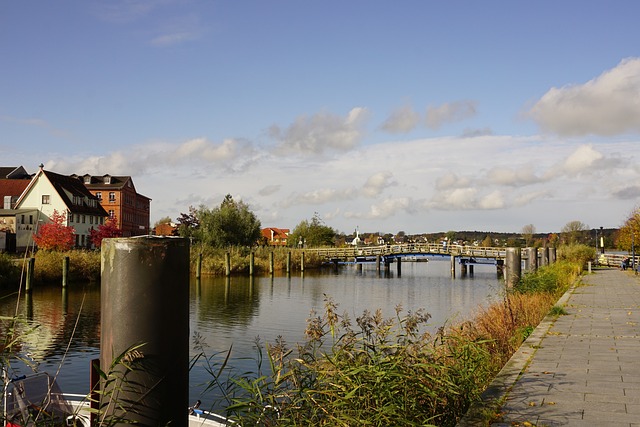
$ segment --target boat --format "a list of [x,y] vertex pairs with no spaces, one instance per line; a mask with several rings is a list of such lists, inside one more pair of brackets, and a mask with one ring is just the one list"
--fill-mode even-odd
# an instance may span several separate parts
[[[44,424],[57,426],[78,427],[91,427],[92,412],[89,399],[84,395],[63,393],[52,376],[45,372],[41,372],[25,376],[17,377],[7,382],[4,390],[3,411],[4,427],[33,427]],[[214,413],[200,409],[200,400],[191,407],[185,409],[185,415],[188,419],[188,427],[225,427],[234,424],[224,417]]]

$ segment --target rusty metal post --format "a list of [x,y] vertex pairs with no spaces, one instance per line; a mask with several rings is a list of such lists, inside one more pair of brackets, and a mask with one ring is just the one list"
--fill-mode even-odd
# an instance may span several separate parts
[[505,276],[507,288],[512,288],[519,282],[521,275],[521,252],[520,248],[506,248],[506,272]]
[[100,364],[102,372],[107,372],[114,381],[103,382],[101,407],[108,423],[118,426],[147,426],[170,425],[176,427],[186,427],[189,383],[189,240],[185,238],[141,236],[133,238],[116,238],[103,240],[101,258],[101,349]]

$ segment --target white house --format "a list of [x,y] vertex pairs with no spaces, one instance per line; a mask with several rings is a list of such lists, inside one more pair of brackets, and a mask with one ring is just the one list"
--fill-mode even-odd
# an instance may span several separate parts
[[73,227],[75,231],[77,247],[90,247],[90,230],[103,223],[108,214],[101,206],[96,196],[92,195],[82,182],[75,178],[44,170],[42,164],[39,171],[34,175],[29,184],[16,203],[16,209],[33,211],[33,215],[17,215],[16,220],[16,250],[25,250],[31,243],[31,235],[37,232],[37,227],[49,222],[54,211],[65,215],[66,221],[65,225]]

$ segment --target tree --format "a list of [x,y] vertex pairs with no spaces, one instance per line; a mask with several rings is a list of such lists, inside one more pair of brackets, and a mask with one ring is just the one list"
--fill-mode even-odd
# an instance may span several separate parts
[[[625,222],[618,231],[617,236],[617,248],[629,251],[632,249],[632,245],[636,245],[640,244],[640,207],[636,207],[629,215]],[[598,247],[600,242],[595,242]]]
[[522,227],[522,236],[525,241],[526,248],[532,246],[533,241],[533,237],[536,231],[536,229],[534,225],[533,224],[529,224]]
[[198,241],[204,244],[220,248],[230,246],[252,246],[257,244],[261,235],[261,224],[254,213],[250,210],[247,204],[241,201],[235,201],[229,193],[225,197],[220,206],[210,210],[203,206],[194,214],[198,225],[193,232],[193,237]]
[[161,218],[155,222],[154,227],[155,228],[163,224],[171,224],[172,220],[171,221],[171,217],[168,216],[166,217]]
[[490,235],[486,235],[484,239],[481,244],[482,247],[492,247],[494,243]]
[[97,229],[90,229],[90,240],[97,248],[101,247],[102,240],[106,238],[116,238],[122,236],[122,230],[117,226],[117,222],[115,216],[111,216],[106,220],[104,224],[98,225]]
[[564,243],[568,244],[572,244],[579,243],[584,239],[585,233],[589,228],[587,225],[579,221],[570,221],[561,229],[562,236]]
[[[194,206],[189,206],[189,210],[188,213],[181,213],[177,219],[178,229],[178,235],[182,237],[193,237],[195,232],[199,228],[200,224],[197,215],[198,211]],[[205,207],[201,206],[201,210]]]
[[301,221],[293,230],[289,235],[288,244],[290,246],[316,247],[327,246],[334,246],[334,240],[337,232],[332,228],[324,224],[316,211],[311,221],[305,220]]
[[48,250],[65,251],[72,249],[75,243],[75,231],[73,227],[65,225],[66,219],[66,214],[54,210],[50,218],[51,222],[42,225],[38,228],[37,233],[33,235],[33,240],[40,249]]

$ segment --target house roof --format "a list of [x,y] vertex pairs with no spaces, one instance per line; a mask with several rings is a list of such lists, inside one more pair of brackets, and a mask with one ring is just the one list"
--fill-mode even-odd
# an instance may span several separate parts
[[[74,213],[94,215],[106,217],[108,214],[100,204],[97,198],[86,188],[82,182],[75,178],[40,169],[40,170],[29,183],[29,185],[16,204],[20,206],[23,198],[37,181],[40,175],[44,175],[50,182],[69,210],[70,212]],[[82,203],[80,204],[74,204],[72,199],[68,196],[78,196]],[[96,200],[92,207],[88,202],[88,200]]]
[[88,174],[80,175],[74,174],[70,176],[82,182],[89,190],[96,191],[101,190],[106,191],[121,190],[126,186],[130,186],[136,193],[139,196],[151,199],[138,193],[132,180],[131,176],[116,176],[107,174],[99,176],[95,176]]
[[8,167],[4,166],[0,166],[0,179],[28,179],[32,178],[22,166],[15,167],[15,166]]
[[282,239],[287,239],[289,231],[291,230],[287,229],[282,229],[273,227],[269,227],[267,228],[263,228],[261,231],[262,236],[263,236],[268,239],[277,239],[275,238]]
[[31,180],[21,179],[0,179],[0,204],[6,195],[7,196],[18,197],[22,194],[29,184]]

